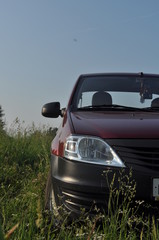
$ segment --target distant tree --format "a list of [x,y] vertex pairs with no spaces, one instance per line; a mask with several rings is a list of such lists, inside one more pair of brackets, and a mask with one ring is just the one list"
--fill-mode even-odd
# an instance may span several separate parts
[[4,112],[1,106],[0,107],[0,130],[3,130],[5,124],[3,120],[4,114]]
[[55,128],[50,127],[47,131],[48,134],[54,137],[55,136],[58,129],[58,128],[55,127]]

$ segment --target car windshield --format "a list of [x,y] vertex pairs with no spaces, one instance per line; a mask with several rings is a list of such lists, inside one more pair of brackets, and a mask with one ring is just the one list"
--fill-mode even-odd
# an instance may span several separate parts
[[152,76],[142,76],[144,77],[138,76],[122,76],[118,75],[112,76],[98,75],[100,76],[87,76],[81,78],[77,89],[74,98],[74,105],[77,110],[90,109],[108,108],[115,109],[124,109],[122,108],[128,109],[130,106],[130,109],[136,108],[139,109],[154,109],[156,110],[159,106],[159,78]]

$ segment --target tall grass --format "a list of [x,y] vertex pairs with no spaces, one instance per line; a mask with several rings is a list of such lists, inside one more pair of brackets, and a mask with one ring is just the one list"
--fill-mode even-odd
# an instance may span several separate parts
[[[0,132],[0,240],[4,238],[9,239],[21,240],[46,239],[109,239],[159,239],[159,230],[156,218],[152,216],[145,217],[143,214],[137,214],[141,203],[136,203],[132,208],[132,203],[134,199],[135,191],[135,185],[131,179],[121,174],[120,188],[115,190],[113,183],[115,180],[115,175],[110,186],[111,192],[107,212],[106,214],[98,214],[91,219],[87,216],[81,217],[82,221],[77,220],[68,225],[66,220],[56,226],[53,217],[50,221],[50,216],[44,209],[44,195],[45,187],[50,161],[50,144],[55,132],[43,127],[39,129],[34,126],[23,129],[17,120],[12,128],[8,133]],[[122,202],[119,201],[122,195]]]
[[[38,234],[38,229],[36,225],[36,221],[40,216],[38,211],[42,211],[44,189],[46,181],[46,177],[49,164],[50,152],[50,144],[53,137],[53,132],[52,134],[45,129],[37,129],[33,126],[27,129],[21,129],[18,121],[13,128],[17,130],[11,131],[7,134],[1,134],[0,139],[0,210],[0,216],[3,232],[6,233],[13,227],[19,223],[17,230],[16,229],[12,235],[12,239],[31,239]],[[37,211],[37,205],[41,209]]]

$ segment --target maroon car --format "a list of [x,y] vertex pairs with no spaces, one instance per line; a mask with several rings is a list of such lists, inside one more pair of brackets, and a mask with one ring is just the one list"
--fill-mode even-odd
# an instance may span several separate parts
[[[82,208],[89,212],[94,204],[101,209],[106,208],[108,202],[110,190],[109,184],[114,173],[118,176],[119,172],[124,168],[125,174],[129,174],[130,169],[132,170],[133,178],[136,183],[136,193],[135,198],[147,201],[154,202],[159,201],[159,75],[155,74],[133,73],[106,73],[102,74],[89,74],[81,75],[78,79],[73,90],[66,109],[60,109],[60,102],[53,102],[44,105],[42,109],[42,116],[54,118],[61,116],[62,122],[51,145],[51,165],[48,179],[47,194],[46,202],[52,212],[62,205],[68,212],[79,215]],[[108,170],[110,171],[107,182],[103,173]],[[116,186],[119,184],[115,181]]]

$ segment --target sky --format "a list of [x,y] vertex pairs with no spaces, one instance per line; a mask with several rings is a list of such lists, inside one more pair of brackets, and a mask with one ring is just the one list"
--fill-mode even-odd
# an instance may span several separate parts
[[0,0],[0,104],[5,114],[4,119],[8,127],[12,125],[17,117],[22,122],[29,126],[33,123],[38,126],[43,125],[49,125],[57,128],[61,121],[61,116],[57,119],[49,119],[41,116],[41,109],[44,104],[49,102],[58,101],[61,103],[61,108],[66,107],[70,95],[73,87],[79,75],[87,73],[124,72],[132,72],[159,73],[159,0],[153,0],[77,0]]

